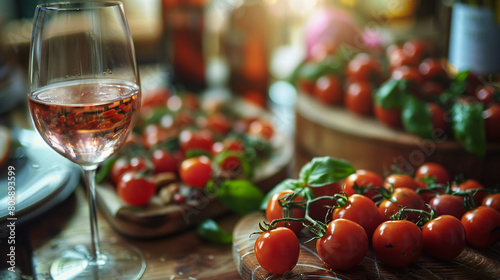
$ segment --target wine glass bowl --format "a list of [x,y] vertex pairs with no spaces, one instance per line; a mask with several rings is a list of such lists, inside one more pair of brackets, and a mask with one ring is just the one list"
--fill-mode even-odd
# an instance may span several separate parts
[[29,77],[30,91],[28,95],[29,111],[35,128],[48,145],[60,154],[82,167],[86,183],[90,214],[90,246],[85,247],[81,243],[62,247],[70,249],[60,253],[54,260],[50,269],[51,278],[58,279],[137,279],[144,273],[145,265],[144,259],[136,249],[128,246],[108,244],[102,247],[99,242],[95,190],[95,171],[99,164],[108,158],[122,145],[134,126],[141,99],[140,83],[132,39],[122,4],[117,1],[76,3],[72,2],[44,4],[36,6],[34,19],[30,54]]

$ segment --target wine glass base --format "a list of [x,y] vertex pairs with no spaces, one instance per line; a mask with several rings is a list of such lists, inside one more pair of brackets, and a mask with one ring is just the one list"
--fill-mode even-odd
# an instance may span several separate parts
[[37,252],[34,257],[36,273],[39,279],[70,280],[84,279],[127,280],[135,280],[140,278],[144,273],[146,266],[144,258],[140,252],[133,247],[120,244],[101,244],[101,254],[96,261],[91,261],[88,249],[91,246],[77,245],[71,245],[67,244],[48,247]]

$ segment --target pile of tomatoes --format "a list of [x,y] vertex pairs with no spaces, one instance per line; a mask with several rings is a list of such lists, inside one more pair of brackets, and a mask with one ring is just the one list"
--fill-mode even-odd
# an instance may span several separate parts
[[[467,243],[478,248],[489,248],[500,242],[500,193],[495,193],[474,180],[453,181],[447,169],[438,163],[426,162],[411,175],[394,173],[384,178],[372,171],[357,169],[343,179],[320,186],[316,183],[312,187],[307,181],[301,186],[294,189],[276,191],[267,202],[266,215],[268,222],[255,244],[255,255],[260,265],[270,273],[281,274],[292,270],[297,263],[300,251],[298,236],[306,228],[317,237],[316,246],[317,252],[322,261],[333,270],[348,270],[360,264],[371,247],[377,261],[388,266],[401,267],[415,263],[423,253],[437,260],[452,260],[461,254]],[[320,170],[324,165],[315,169]]]
[[[456,123],[471,122],[480,127],[477,132],[488,142],[500,142],[500,131],[494,128],[500,126],[500,90],[491,83],[483,82],[480,77],[469,71],[453,74],[448,69],[444,60],[436,56],[433,45],[423,40],[416,39],[399,44],[394,44],[386,48],[384,52],[359,52],[348,47],[340,48],[333,54],[323,57],[320,61],[308,60],[299,66],[293,78],[299,91],[313,97],[319,102],[329,106],[343,106],[356,115],[373,116],[383,124],[392,128],[401,129],[424,138],[432,138],[437,132],[460,139],[455,130]],[[455,114],[453,107],[456,103],[464,103],[478,106],[476,119],[465,120],[452,116]]]
[[114,185],[119,196],[126,204],[133,206],[146,206],[155,195],[159,195],[162,204],[174,203],[179,204],[185,203],[193,196],[199,196],[205,188],[209,182],[215,179],[251,179],[253,175],[253,168],[263,160],[269,158],[272,151],[271,141],[274,133],[274,128],[268,119],[243,117],[239,112],[233,112],[226,102],[212,100],[202,101],[200,97],[193,94],[172,95],[166,89],[147,94],[144,99],[137,125],[124,147],[101,167],[97,177],[101,180],[108,180]]

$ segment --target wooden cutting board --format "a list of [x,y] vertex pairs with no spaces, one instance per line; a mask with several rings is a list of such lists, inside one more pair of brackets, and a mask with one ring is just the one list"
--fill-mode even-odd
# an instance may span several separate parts
[[[258,223],[263,218],[263,214],[259,212],[245,216],[236,224],[233,234],[233,257],[239,273],[243,280],[256,279],[304,279],[308,278],[319,279],[482,279],[500,279],[500,243],[489,249],[481,250],[468,247],[455,259],[451,261],[437,261],[425,255],[421,256],[417,262],[404,268],[394,268],[383,265],[377,261],[371,248],[362,262],[356,267],[348,271],[332,271],[325,266],[318,256],[315,247],[315,241],[302,244],[298,264],[290,273],[282,276],[274,276],[263,269],[256,260],[253,248],[258,235],[253,233],[258,231]],[[309,239],[304,236],[299,240],[304,241]]]

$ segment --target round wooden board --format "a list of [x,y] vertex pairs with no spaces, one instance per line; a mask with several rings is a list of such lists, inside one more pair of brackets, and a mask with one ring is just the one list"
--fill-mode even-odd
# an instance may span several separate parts
[[374,118],[358,116],[341,107],[326,106],[319,103],[309,96],[299,93],[296,108],[296,142],[297,148],[313,156],[330,156],[344,159],[350,162],[358,169],[368,169],[385,176],[391,173],[391,166],[396,164],[403,172],[412,174],[418,166],[427,161],[437,162],[442,164],[454,175],[462,174],[466,177],[478,180],[487,187],[493,187],[500,182],[500,174],[497,169],[500,165],[500,144],[488,144],[485,157],[480,157],[469,153],[458,143],[449,139],[446,135],[432,139],[423,139],[400,130],[390,128],[383,125]]
[[[409,266],[401,268],[395,268],[384,266],[377,261],[371,248],[362,262],[354,268],[348,271],[332,271],[325,266],[317,254],[314,241],[302,244],[298,264],[292,271],[284,275],[273,275],[264,270],[257,261],[253,250],[256,239],[258,235],[253,233],[258,231],[258,223],[263,217],[263,213],[257,212],[244,217],[236,224],[233,234],[233,257],[239,273],[243,280],[268,279],[304,279],[308,278],[321,279],[483,279],[500,279],[500,242],[490,249],[480,250],[468,247],[455,259],[451,261],[437,261],[425,255],[421,256],[417,262]],[[309,237],[303,236],[299,240],[308,241]]]

